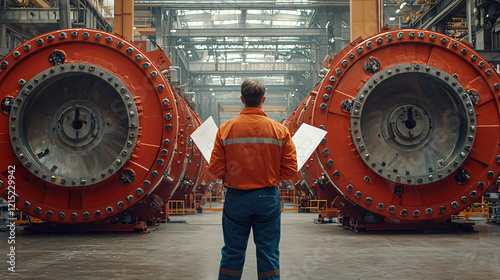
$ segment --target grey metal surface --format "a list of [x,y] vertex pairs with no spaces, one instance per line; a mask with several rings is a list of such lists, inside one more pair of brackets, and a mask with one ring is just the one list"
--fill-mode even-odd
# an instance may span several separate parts
[[129,158],[136,144],[139,124],[137,107],[129,91],[121,80],[103,69],[92,65],[80,63],[57,65],[42,72],[26,83],[12,106],[10,122],[11,130],[11,141],[17,156],[30,172],[44,180],[58,185],[71,186],[91,185],[107,179],[119,170]]
[[391,181],[402,184],[417,185],[429,183],[443,179],[459,168],[470,152],[475,136],[475,112],[468,93],[452,75],[436,68],[424,65],[403,64],[394,66],[374,75],[359,92],[354,101],[351,118],[351,133],[358,152],[367,165],[379,175]]

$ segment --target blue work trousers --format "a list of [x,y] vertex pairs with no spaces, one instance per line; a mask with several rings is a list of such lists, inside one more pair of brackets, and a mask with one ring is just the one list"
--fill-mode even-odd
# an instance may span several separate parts
[[266,187],[261,189],[249,190],[241,190],[228,188],[225,199],[222,222],[225,246],[221,250],[222,256],[219,273],[219,280],[232,279],[241,279],[245,256],[250,230],[253,229],[253,233],[256,250],[258,279],[265,280],[273,280],[280,279],[279,268],[279,251],[281,210],[279,194],[277,187]]

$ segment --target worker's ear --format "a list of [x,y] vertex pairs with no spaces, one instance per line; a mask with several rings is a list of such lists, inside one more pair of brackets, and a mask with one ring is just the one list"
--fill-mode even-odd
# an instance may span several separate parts
[[242,96],[240,96],[241,101],[244,105],[245,104],[244,100]]
[[262,105],[265,101],[266,97],[264,96],[262,100]]

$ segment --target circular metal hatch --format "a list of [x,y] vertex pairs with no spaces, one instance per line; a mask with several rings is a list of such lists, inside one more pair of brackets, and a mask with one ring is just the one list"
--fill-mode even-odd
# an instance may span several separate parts
[[426,184],[445,178],[460,167],[470,151],[475,137],[475,112],[468,94],[454,76],[430,66],[422,65],[405,64],[394,66],[374,75],[357,94],[351,116],[351,133],[358,152],[367,165],[378,174],[396,183],[414,185]]
[[17,156],[21,161],[33,174],[46,181],[57,185],[72,186],[90,185],[103,181],[120,169],[129,158],[136,144],[138,128],[138,113],[136,105],[128,89],[120,79],[106,70],[90,64],[79,63],[59,65],[45,70],[26,83],[15,101],[11,111],[10,126],[11,141]]

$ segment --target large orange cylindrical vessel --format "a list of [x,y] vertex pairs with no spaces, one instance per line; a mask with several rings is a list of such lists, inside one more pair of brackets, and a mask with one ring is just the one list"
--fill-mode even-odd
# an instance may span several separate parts
[[329,196],[343,212],[358,222],[366,222],[368,216],[373,220],[395,223],[432,223],[446,220],[452,215],[466,208],[483,195],[496,180],[500,169],[500,130],[499,99],[500,79],[494,70],[469,45],[433,31],[408,29],[383,32],[365,40],[359,39],[348,46],[331,61],[332,67],[317,88],[305,98],[301,109],[295,112],[298,116],[287,124],[291,131],[295,131],[303,122],[328,131],[327,135],[310,159],[311,164],[302,169],[310,183],[319,181],[336,192]]
[[[186,104],[178,105],[181,98],[162,74],[161,63],[156,54],[150,57],[131,43],[116,35],[92,29],[66,29],[52,32],[33,38],[11,52],[1,61],[0,74],[0,98],[3,112],[0,116],[0,163],[2,195],[8,200],[15,200],[18,209],[48,222],[71,224],[103,221],[131,209],[147,197],[160,203],[167,202],[170,194],[158,196],[159,186],[173,184],[167,178],[173,177],[182,181],[191,163],[195,165],[189,172],[194,180],[202,166],[200,156],[187,161],[172,173],[176,151],[189,144],[186,126],[193,131],[201,122],[179,123],[186,115],[195,116],[194,111]],[[195,154],[196,148],[189,146],[190,154]]]

